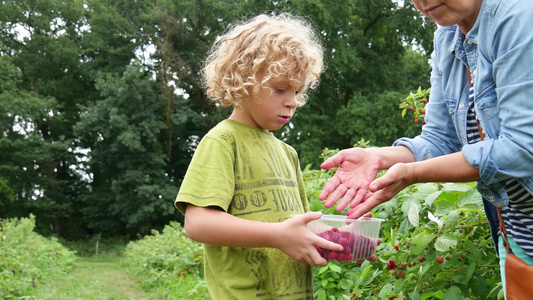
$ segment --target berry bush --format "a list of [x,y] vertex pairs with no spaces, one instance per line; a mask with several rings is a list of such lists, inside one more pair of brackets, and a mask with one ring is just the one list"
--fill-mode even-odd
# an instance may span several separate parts
[[[479,193],[475,190],[475,183],[426,183],[412,185],[402,191],[391,200],[375,208],[372,216],[384,219],[380,233],[381,243],[377,246],[375,257],[362,261],[348,262],[330,261],[326,267],[316,267],[314,277],[315,299],[412,299],[416,300],[433,299],[503,299],[503,291],[501,285],[498,261]],[[317,198],[323,186],[333,174],[334,170],[311,170],[307,167],[304,172],[307,192],[311,208],[329,214],[337,214],[334,208],[324,209],[323,203]],[[328,157],[337,151],[325,149],[324,156]]]
[[[326,267],[314,267],[314,298],[318,300],[359,299],[411,299],[415,300],[436,299],[503,299],[498,262],[480,197],[475,188],[475,183],[458,184],[450,183],[428,183],[409,186],[391,200],[375,208],[372,216],[385,219],[381,226],[380,242],[376,247],[375,255],[365,260],[351,261],[337,256],[331,259]],[[145,288],[157,291],[163,299],[209,299],[203,276],[202,261],[202,245],[187,238],[180,224],[174,221],[160,233],[156,231],[151,235],[128,244],[125,254],[132,273],[142,280]],[[317,196],[334,171],[312,170],[307,166],[303,172],[311,210],[331,214],[346,214],[336,212],[334,207],[326,209]],[[324,157],[334,154],[337,150],[324,149]]]
[[160,232],[154,230],[151,235],[146,236],[139,240],[128,243],[125,252],[125,260],[131,273],[141,280],[143,287],[158,295],[159,299],[209,299],[203,273],[203,244],[190,240],[184,233],[181,224],[177,222],[172,222]]
[[425,105],[427,104],[430,92],[430,89],[422,89],[419,87],[416,93],[411,93],[404,99],[400,103],[399,107],[402,111],[401,113],[403,118],[408,112],[412,112],[414,119],[414,123],[420,123],[425,124],[424,120],[425,118]]
[[29,218],[13,219],[6,219],[0,220],[0,299],[34,299],[29,295],[32,295],[36,287],[44,280],[55,275],[67,273],[73,270],[75,266],[75,252],[69,250],[60,244],[56,238],[46,238],[34,232],[35,224],[35,218],[31,214]]

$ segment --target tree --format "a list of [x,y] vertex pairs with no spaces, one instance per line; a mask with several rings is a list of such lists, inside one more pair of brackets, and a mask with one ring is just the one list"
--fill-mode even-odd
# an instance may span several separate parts
[[[308,16],[316,23],[323,36],[326,49],[326,63],[328,68],[322,77],[318,91],[310,96],[309,103],[300,110],[293,119],[294,130],[284,131],[282,136],[299,151],[303,165],[310,164],[316,169],[321,161],[319,157],[323,148],[349,148],[362,137],[378,146],[389,145],[400,134],[414,134],[413,130],[409,131],[410,121],[398,118],[398,105],[405,94],[421,85],[429,85],[429,74],[430,70],[427,53],[432,52],[431,43],[427,43],[427,36],[433,34],[434,24],[422,18],[410,2],[400,7],[396,1],[344,1],[332,3],[325,1],[292,1],[293,8],[284,8],[298,14]],[[414,52],[410,50],[411,45],[415,45],[426,52]],[[393,99],[394,93],[399,98]]]
[[3,188],[9,200],[3,212],[3,217],[16,217],[29,211],[37,211],[49,224],[61,226],[56,221],[73,214],[73,209],[67,195],[57,192],[65,189],[67,177],[58,170],[52,169],[52,163],[58,161],[70,162],[68,158],[68,151],[69,143],[63,139],[49,141],[43,133],[43,126],[54,126],[63,121],[60,112],[60,106],[54,98],[42,96],[30,91],[21,90],[17,88],[22,82],[23,75],[11,62],[10,57],[0,56],[0,65],[5,77],[0,92],[0,130],[2,134],[0,138],[0,176]]
[[165,172],[165,154],[160,141],[161,132],[165,128],[164,117],[164,106],[154,81],[150,79],[149,73],[142,71],[139,66],[132,65],[120,76],[108,74],[97,80],[97,87],[103,99],[85,108],[76,129],[83,137],[84,144],[91,148],[89,165],[94,189],[80,195],[83,213],[89,227],[96,231],[107,233],[118,233],[134,235],[138,233],[144,234],[149,233],[152,228],[161,228],[171,220],[177,219],[178,214],[171,200],[177,193],[177,186],[172,183],[169,176]]
[[103,1],[90,1],[91,8],[86,1],[46,0],[34,1],[30,0],[14,1],[2,1],[0,12],[0,56],[11,64],[17,79],[11,90],[2,92],[3,107],[5,111],[2,144],[5,155],[1,163],[15,195],[14,204],[1,215],[27,216],[31,212],[37,216],[39,230],[52,231],[60,235],[79,233],[79,227],[84,231],[83,225],[75,224],[80,218],[76,198],[87,186],[84,176],[83,151],[79,146],[78,138],[73,133],[72,128],[79,118],[79,106],[90,102],[98,94],[93,83],[99,70],[122,72],[135,56],[134,49],[138,46],[129,38],[123,38],[117,28],[126,29],[124,18],[118,18],[112,5]]
[[[316,168],[319,162],[319,154],[324,147],[350,147],[354,138],[343,133],[364,131],[369,125],[354,127],[352,119],[339,119],[339,115],[349,117],[343,110],[359,107],[358,99],[367,99],[368,103],[373,103],[389,92],[407,93],[418,86],[429,84],[429,68],[427,53],[431,52],[431,40],[434,28],[433,22],[427,22],[410,3],[400,6],[393,0],[367,1],[344,1],[332,3],[323,0],[303,1],[214,1],[204,0],[200,1],[159,1],[152,15],[154,44],[157,48],[155,56],[158,60],[158,77],[165,88],[171,80],[188,98],[188,108],[201,113],[202,118],[187,114],[188,120],[181,116],[182,123],[169,125],[168,140],[192,143],[175,147],[167,145],[168,149],[177,150],[173,155],[184,162],[190,160],[190,154],[183,149],[194,147],[194,142],[217,122],[229,115],[227,110],[217,113],[205,97],[200,85],[199,70],[208,49],[221,31],[234,21],[260,13],[276,13],[287,11],[309,18],[320,32],[326,49],[326,63],[328,68],[322,78],[319,90],[310,96],[310,102],[296,113],[291,127],[275,133],[295,147],[300,154],[303,164],[313,163]],[[400,119],[393,122],[396,126],[400,125],[400,132],[409,128],[409,121]],[[397,104],[380,107],[389,109],[389,115],[393,114],[403,96],[398,94]],[[376,130],[386,132],[385,123],[378,120],[372,124]],[[383,138],[383,134],[374,144],[390,143],[393,137]],[[409,49],[413,45],[426,52],[415,52]],[[201,8],[209,6],[213,10],[205,10]]]
[[349,1],[310,0],[282,1],[260,0],[237,1],[191,0],[178,1],[122,0],[8,0],[1,3],[0,17],[0,161],[0,217],[36,215],[37,227],[41,232],[51,231],[66,237],[80,237],[87,233],[102,232],[110,235],[142,233],[175,219],[182,220],[172,205],[184,174],[198,142],[213,125],[230,115],[231,109],[220,109],[206,98],[199,77],[201,67],[208,50],[224,29],[237,20],[261,13],[289,12],[309,18],[316,26],[326,49],[326,70],[318,90],[310,94],[309,103],[297,112],[289,125],[274,134],[297,148],[303,164],[317,168],[323,148],[346,148],[363,137],[375,145],[389,144],[399,135],[412,135],[416,133],[409,119],[402,119],[398,111],[399,101],[420,86],[428,86],[428,61],[434,24],[421,17],[409,1],[402,6],[392,0]]

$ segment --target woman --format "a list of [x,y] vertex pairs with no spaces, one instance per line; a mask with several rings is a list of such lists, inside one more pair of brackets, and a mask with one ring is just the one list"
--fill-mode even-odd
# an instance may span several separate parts
[[[343,150],[323,163],[321,167],[327,169],[338,166],[338,170],[323,189],[319,199],[326,200],[325,207],[331,207],[342,197],[337,207],[340,212],[350,203],[349,217],[357,218],[379,204],[387,201],[404,188],[413,183],[430,182],[459,182],[478,181],[477,187],[484,199],[485,209],[495,241],[498,245],[502,280],[505,285],[504,268],[505,251],[502,247],[502,238],[497,236],[499,228],[496,207],[500,207],[513,253],[529,264],[533,264],[533,62],[533,34],[531,34],[533,9],[528,0],[412,0],[416,8],[439,25],[434,37],[434,51],[432,55],[431,94],[426,109],[426,116],[421,135],[414,138],[401,138],[390,147],[367,149],[356,148]],[[375,179],[377,171],[387,169],[385,176]]]

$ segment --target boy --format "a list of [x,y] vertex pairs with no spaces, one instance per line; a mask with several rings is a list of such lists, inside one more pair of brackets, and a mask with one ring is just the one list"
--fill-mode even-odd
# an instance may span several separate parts
[[320,217],[320,213],[309,212],[297,154],[293,148],[276,138],[270,131],[277,130],[290,121],[296,108],[304,104],[306,88],[315,88],[323,69],[323,48],[308,22],[288,14],[276,16],[260,15],[230,28],[212,48],[203,70],[204,83],[209,98],[223,106],[233,106],[233,111],[229,118],[219,123],[201,141],[190,164],[174,205],[185,215],[185,232],[189,238],[204,243],[205,279],[212,299],[313,299],[312,266],[327,264],[315,248],[320,247],[340,252],[343,246],[324,240],[308,230],[307,223]]

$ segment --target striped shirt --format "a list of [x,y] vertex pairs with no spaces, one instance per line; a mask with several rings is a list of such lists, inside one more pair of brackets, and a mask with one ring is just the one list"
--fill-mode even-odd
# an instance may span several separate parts
[[[518,245],[531,257],[533,257],[533,195],[529,194],[516,179],[509,179],[506,183],[506,189],[509,199],[509,205],[500,209],[504,220],[507,235],[513,238]],[[467,115],[467,137],[469,145],[475,143],[481,140],[478,128],[478,122],[475,111],[474,92],[473,82],[471,83],[469,93],[469,105]]]

